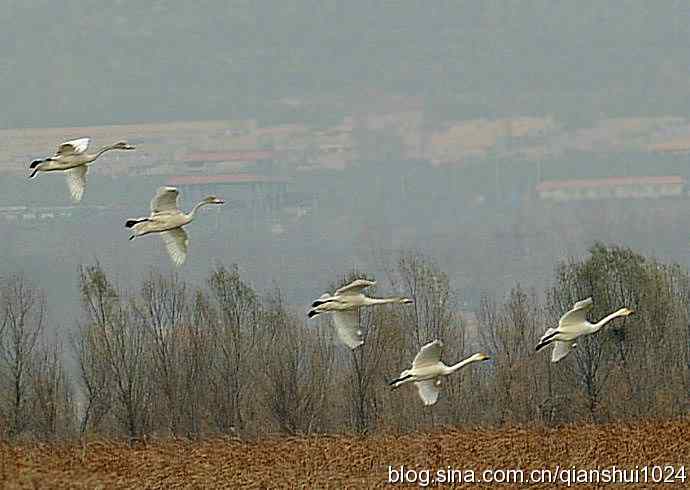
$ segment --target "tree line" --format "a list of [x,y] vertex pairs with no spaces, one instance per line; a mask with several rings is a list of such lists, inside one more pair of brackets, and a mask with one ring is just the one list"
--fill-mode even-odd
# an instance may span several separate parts
[[[596,244],[587,257],[562,261],[556,268],[553,284],[541,293],[516,285],[505,299],[483,294],[473,322],[462,312],[450,279],[434,259],[416,252],[403,252],[386,271],[386,286],[415,300],[409,307],[364,309],[359,314],[366,342],[352,352],[337,343],[328,318],[307,323],[303,311],[290,307],[278,286],[261,294],[243,279],[237,266],[215,265],[203,285],[192,285],[177,274],[151,270],[136,290],[122,290],[98,263],[79,267],[81,319],[67,337],[49,333],[45,292],[20,273],[0,279],[0,430],[5,438],[51,440],[90,436],[136,439],[151,437],[203,437],[216,435],[255,437],[271,434],[294,434],[423,430],[442,425],[558,424],[585,420],[597,422],[683,415],[687,412],[690,365],[688,311],[689,273],[677,264],[666,264],[626,248]],[[408,366],[420,346],[436,338],[444,339],[444,360],[455,362],[479,349],[489,353],[495,361],[471,368],[446,381],[440,402],[435,407],[423,408],[413,387],[392,392],[386,382]],[[558,364],[550,364],[548,353],[533,351],[539,337],[575,302],[591,295],[594,299],[593,318],[625,305],[637,313],[595,335],[579,341],[574,352]],[[365,274],[351,270],[329,286],[330,290]]]

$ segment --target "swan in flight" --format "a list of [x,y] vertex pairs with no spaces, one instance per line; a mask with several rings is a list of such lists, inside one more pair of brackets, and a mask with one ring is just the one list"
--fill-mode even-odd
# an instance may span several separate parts
[[613,319],[619,317],[626,317],[634,312],[627,308],[622,308],[605,317],[598,322],[593,324],[586,320],[585,315],[593,306],[593,301],[591,297],[575,303],[572,308],[561,317],[557,328],[549,328],[541,338],[536,347],[537,351],[552,343],[554,344],[551,360],[554,363],[559,361],[569,354],[572,349],[576,345],[575,340],[582,336],[594,334]]
[[77,203],[81,201],[86,183],[86,175],[89,167],[99,156],[108,151],[117,149],[122,150],[132,150],[136,148],[124,141],[100,148],[96,153],[86,153],[91,138],[81,138],[62,143],[54,155],[48,158],[33,160],[30,165],[32,172],[29,178],[34,178],[38,172],[65,171],[70,194],[73,202]]
[[364,295],[362,291],[367,287],[374,286],[376,282],[363,279],[358,279],[340,288],[332,294],[326,293],[312,303],[312,307],[308,313],[308,319],[322,313],[332,313],[337,334],[341,341],[351,349],[354,349],[363,343],[362,331],[359,325],[359,307],[392,303],[399,304],[412,304],[412,300],[403,297],[385,298],[371,298]]
[[443,344],[440,340],[435,340],[422,347],[414,359],[411,368],[403,371],[398,378],[388,383],[394,390],[406,383],[415,382],[419,395],[425,406],[431,406],[437,402],[440,391],[442,377],[447,376],[472,363],[489,360],[491,358],[483,353],[477,353],[449,367],[441,361],[441,356]]
[[183,264],[186,258],[188,246],[188,236],[182,227],[193,221],[196,211],[203,206],[213,204],[223,204],[225,200],[212,196],[207,197],[193,207],[189,213],[184,213],[178,208],[177,201],[179,193],[175,187],[160,187],[150,204],[151,214],[147,217],[127,220],[125,226],[132,229],[133,233],[129,239],[153,233],[159,233],[163,239],[168,253],[175,265],[179,266]]

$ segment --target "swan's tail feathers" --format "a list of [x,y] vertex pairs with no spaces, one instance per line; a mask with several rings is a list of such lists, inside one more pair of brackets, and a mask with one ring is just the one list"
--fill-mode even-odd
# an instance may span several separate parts
[[143,218],[141,219],[131,219],[126,221],[125,226],[127,228],[131,228],[135,225],[139,223],[149,221],[149,219],[147,218]]
[[534,351],[538,351],[545,347],[555,340],[555,336],[559,333],[556,329],[548,329],[539,341]]
[[539,351],[544,348],[550,344],[554,341],[554,339],[550,337],[551,338],[540,340],[535,349],[535,351]]
[[320,312],[317,311],[313,309],[309,311],[307,316],[309,317],[307,318],[312,318],[320,313]]
[[315,308],[325,303],[332,301],[334,301],[334,298],[328,293],[324,293],[312,303],[311,307]]
[[45,161],[48,161],[45,159],[36,159],[31,162],[29,168],[33,170],[30,176],[29,177],[30,179],[35,177],[38,171],[39,171],[38,166]]
[[401,382],[406,380],[413,376],[410,374],[397,378],[387,383],[391,386],[391,390],[395,390],[399,387]]
[[330,299],[320,299],[316,300],[311,304],[312,308],[315,308],[319,306],[333,301],[333,300],[329,298]]

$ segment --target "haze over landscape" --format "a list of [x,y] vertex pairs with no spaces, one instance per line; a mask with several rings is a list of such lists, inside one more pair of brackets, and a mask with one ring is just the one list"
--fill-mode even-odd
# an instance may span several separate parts
[[[59,6],[49,2],[10,2],[4,12],[3,45],[15,47],[6,50],[0,82],[2,141],[2,206],[69,206],[61,179],[52,174],[32,183],[24,179],[29,160],[53,151],[59,141],[92,134],[96,145],[126,136],[140,147],[136,153],[111,156],[94,166],[83,206],[105,206],[97,211],[75,210],[70,220],[25,223],[1,219],[5,268],[36,268],[46,289],[75,274],[77,264],[94,257],[117,269],[125,282],[161,254],[148,243],[125,244],[120,217],[145,209],[153,187],[173,176],[203,172],[277,175],[289,182],[287,203],[258,217],[253,229],[242,226],[247,208],[228,205],[216,220],[196,224],[201,235],[219,218],[226,233],[221,240],[198,239],[188,269],[206,273],[210,257],[240,264],[258,286],[293,280],[287,295],[298,304],[333,271],[351,267],[372,268],[376,249],[419,248],[439,258],[469,303],[476,303],[479,289],[494,290],[517,280],[540,287],[560,256],[583,252],[594,240],[621,241],[650,253],[687,262],[686,227],[675,226],[660,235],[642,225],[615,229],[618,218],[657,222],[654,212],[670,217],[683,200],[653,204],[607,200],[594,205],[606,212],[585,218],[592,203],[573,202],[559,207],[557,223],[548,220],[555,204],[539,201],[535,188],[540,180],[687,174],[686,156],[653,151],[653,144],[690,140],[687,42],[690,27],[682,21],[689,8],[681,2],[666,2],[653,8],[633,1],[623,10],[615,4],[466,2],[371,4],[215,2],[104,3],[98,8],[69,0]],[[260,169],[254,156],[225,155],[237,163],[191,167],[186,156],[212,151],[206,158],[224,160],[222,152],[273,149]],[[560,241],[559,225],[572,229],[573,239]],[[235,188],[228,185],[224,198],[234,200]],[[482,274],[468,271],[481,262]],[[65,257],[55,265],[56,251]]]
[[[139,291],[148,279],[176,271],[192,289],[207,287],[210,309],[224,279],[247,287],[298,324],[299,340],[327,327],[303,319],[310,301],[353,277],[377,278],[380,293],[410,294],[412,270],[424,270],[429,291],[448,293],[447,313],[396,313],[367,317],[368,324],[412,325],[430,335],[463,329],[449,355],[460,358],[472,346],[497,349],[501,342],[481,332],[492,308],[505,313],[519,303],[531,320],[523,351],[532,354],[534,337],[575,301],[604,290],[597,314],[623,300],[647,305],[653,288],[631,291],[587,284],[588,267],[626,257],[640,269],[601,266],[616,285],[631,277],[668,282],[669,291],[686,291],[685,270],[690,263],[689,165],[690,141],[690,5],[679,0],[660,2],[439,1],[349,2],[157,1],[64,2],[7,0],[0,14],[0,224],[0,279],[22,274],[47,297],[45,330],[67,340],[90,320],[84,309],[84,287],[103,273],[122,291]],[[634,392],[635,412],[595,382],[562,417],[540,412],[565,401],[552,393],[552,378],[535,367],[535,389],[544,400],[525,402],[523,411],[482,414],[480,399],[462,416],[448,402],[431,415],[391,402],[383,388],[359,385],[363,408],[344,408],[345,400],[305,399],[289,423],[230,400],[233,422],[195,425],[191,412],[178,416],[179,434],[260,434],[263,420],[275,431],[290,433],[426,429],[440,423],[572,422],[586,416],[593,422],[683,413],[689,405],[677,386],[687,386],[689,359],[684,336],[668,391]],[[164,184],[178,187],[184,211],[209,194],[225,198],[226,205],[204,209],[188,229],[191,239],[186,264],[175,269],[157,236],[128,242],[125,218],[146,215],[156,188]],[[127,139],[135,151],[107,153],[93,164],[82,203],[71,203],[64,177],[55,171],[28,180],[30,161],[52,155],[61,142],[87,136],[96,147]],[[304,375],[312,387],[325,386],[334,369],[360,365],[328,335],[294,355],[323,367],[323,378]],[[410,357],[427,338],[402,341],[401,354],[384,354],[362,372],[377,382]],[[103,414],[107,435],[161,434],[166,423],[151,415],[125,431]],[[678,332],[688,315],[677,295],[669,300],[668,331]],[[487,387],[484,367],[449,391],[449,400],[461,399],[462,389]],[[80,376],[68,341],[62,352],[70,376]],[[664,380],[666,370],[650,360],[646,366]],[[640,339],[629,359],[645,359]],[[402,413],[389,427],[383,414]],[[498,388],[489,400],[506,404]],[[658,259],[663,280],[650,269]],[[83,264],[100,265],[84,276]],[[622,372],[612,370],[611,379],[624,380]],[[338,417],[309,415],[319,409]],[[83,386],[74,397],[83,404]]]

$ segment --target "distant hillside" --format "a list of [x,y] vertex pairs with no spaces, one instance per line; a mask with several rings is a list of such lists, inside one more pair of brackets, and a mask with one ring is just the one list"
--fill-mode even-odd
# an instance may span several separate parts
[[85,2],[78,0],[7,0],[0,14],[0,42],[4,48],[0,63],[0,127],[71,126],[185,119],[229,119],[251,115],[272,120],[275,116],[265,102],[287,96],[351,93],[370,88],[423,96],[434,112],[444,117],[513,114],[562,114],[575,125],[604,113],[611,115],[687,113],[690,108],[687,2],[675,0],[652,5],[642,0],[619,2],[452,2],[371,2],[360,0],[345,2],[265,2],[206,0],[191,3],[181,0],[142,2],[131,0]]

